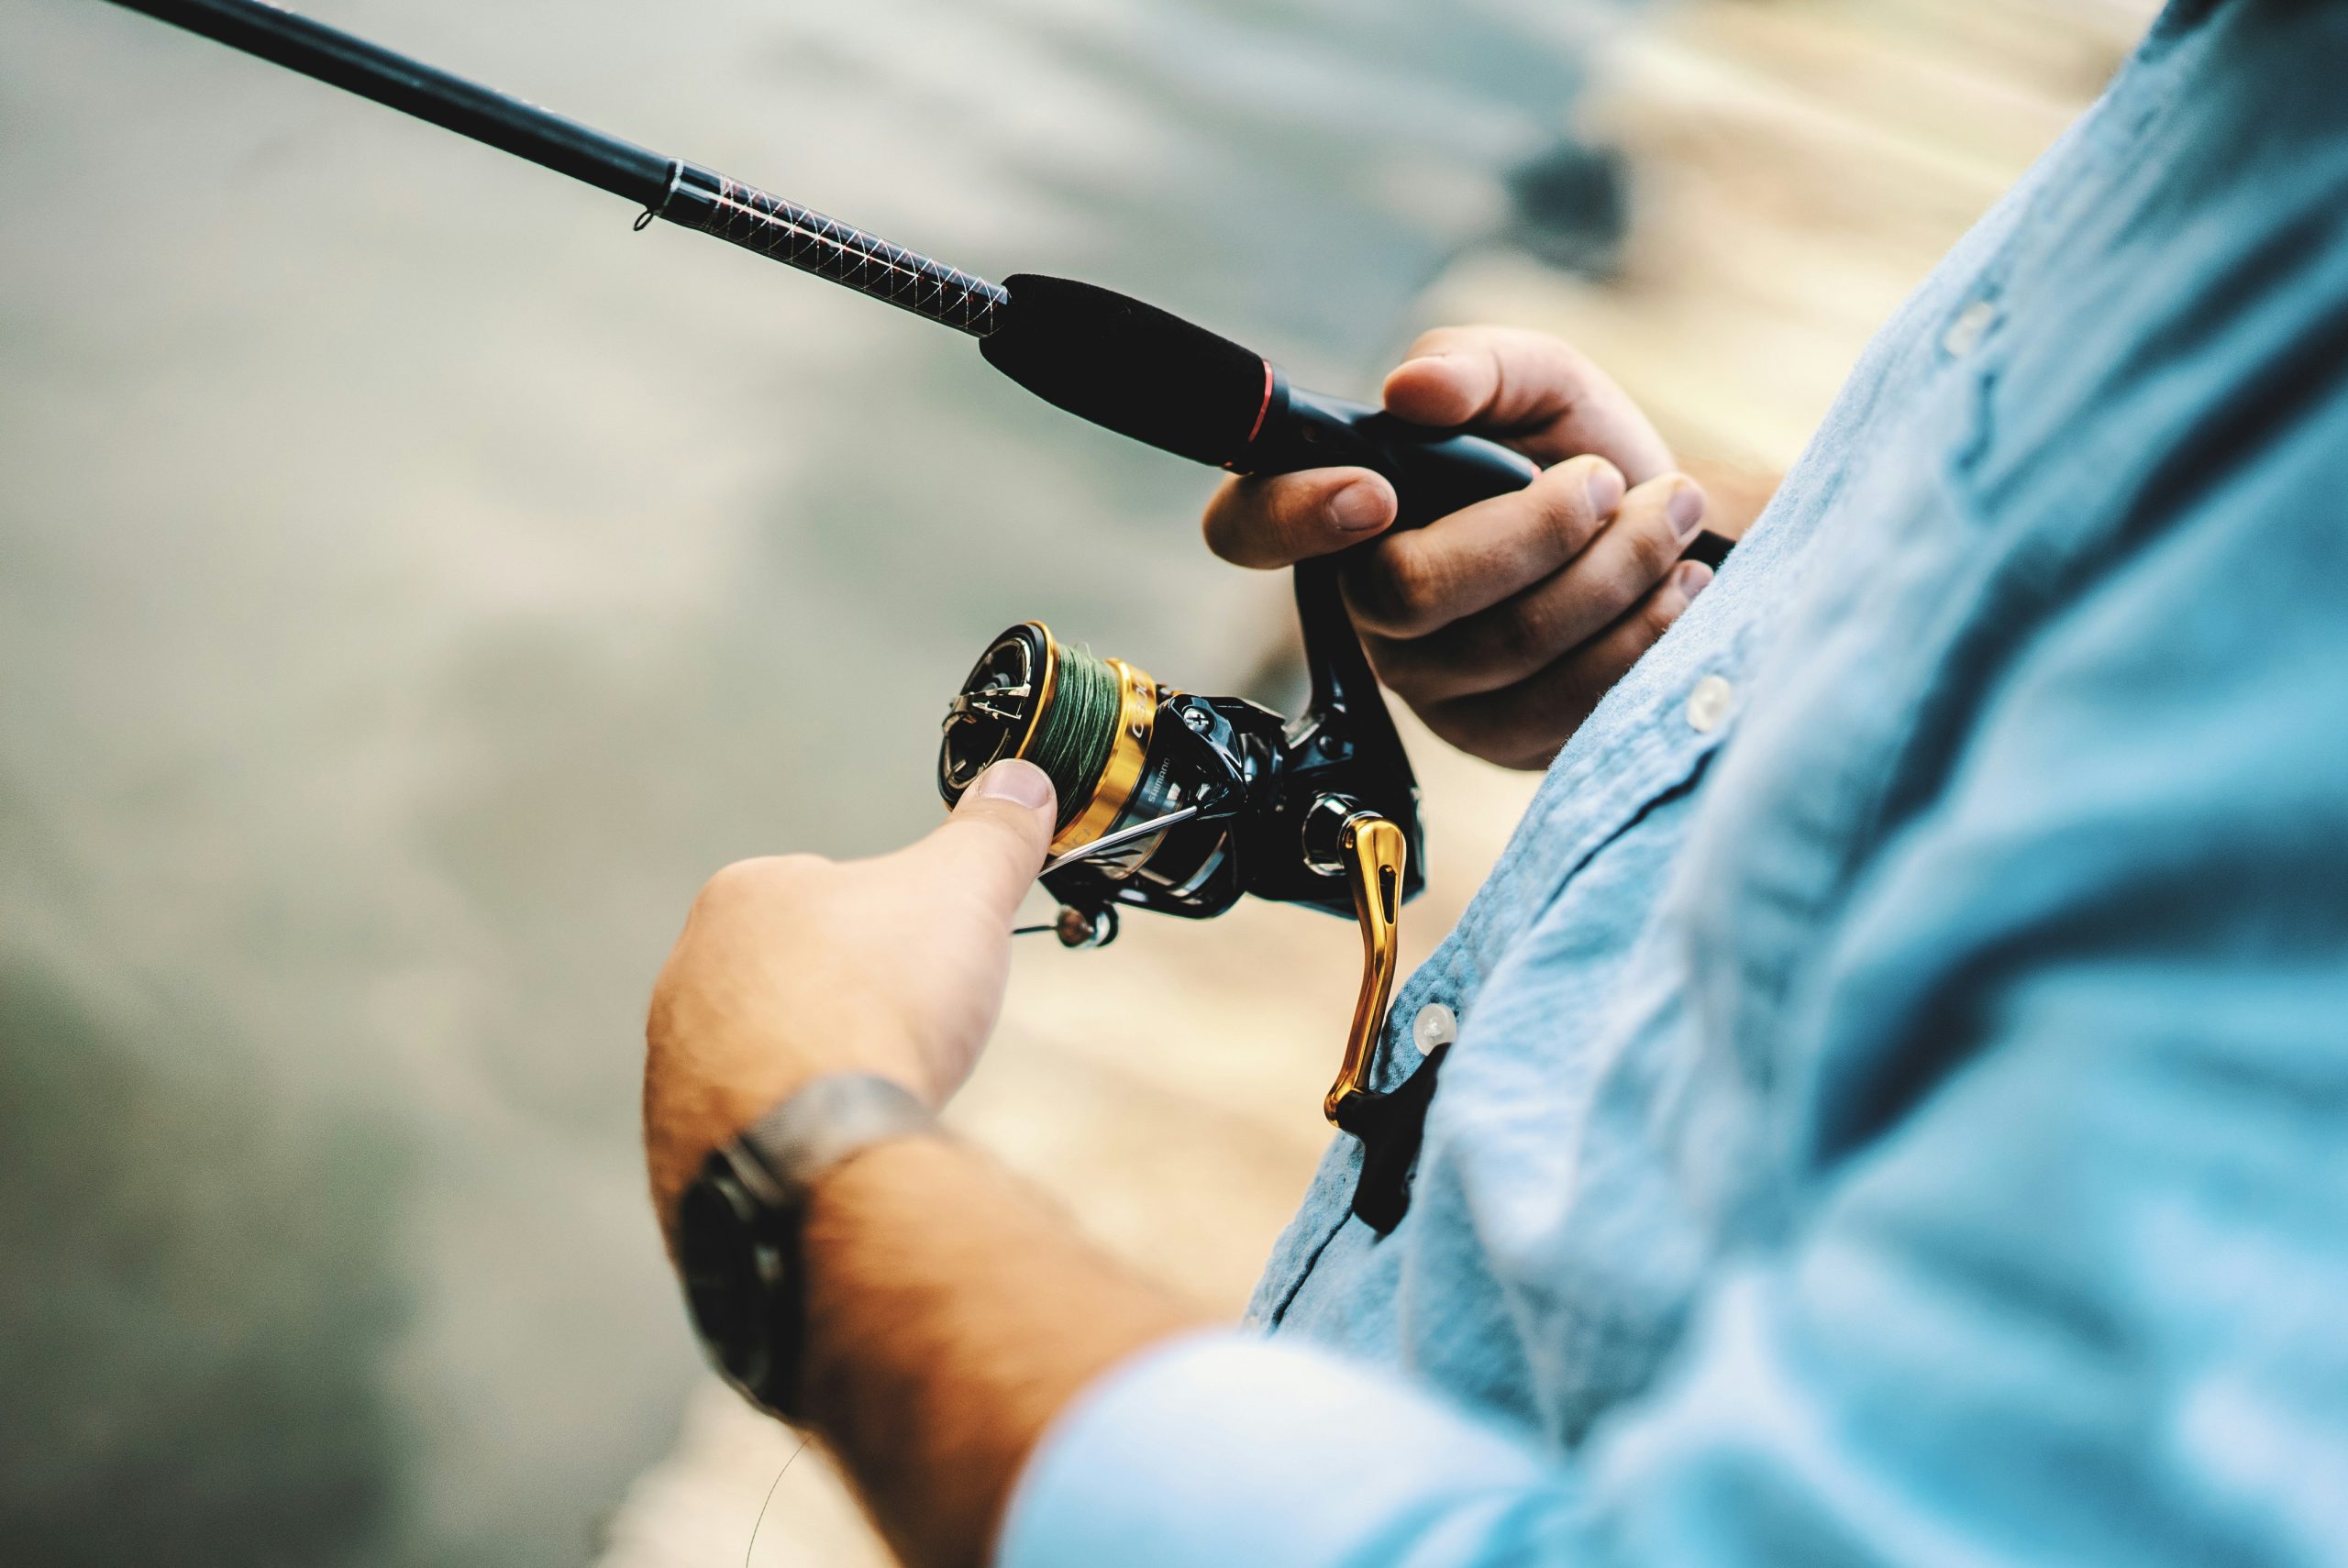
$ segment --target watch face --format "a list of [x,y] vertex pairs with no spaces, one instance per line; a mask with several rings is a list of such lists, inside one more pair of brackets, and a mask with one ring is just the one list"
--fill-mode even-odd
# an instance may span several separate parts
[[773,1338],[783,1299],[784,1252],[773,1238],[759,1205],[727,1172],[707,1170],[687,1191],[680,1207],[680,1260],[689,1307],[698,1334],[729,1380],[764,1404],[770,1397],[766,1386],[774,1366]]

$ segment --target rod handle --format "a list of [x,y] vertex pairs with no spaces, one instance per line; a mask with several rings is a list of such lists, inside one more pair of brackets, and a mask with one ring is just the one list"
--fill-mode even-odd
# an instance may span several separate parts
[[[1412,424],[1375,406],[1291,387],[1276,372],[1259,432],[1229,468],[1244,474],[1270,474],[1328,467],[1363,467],[1382,474],[1394,486],[1400,506],[1396,527],[1419,527],[1478,502],[1523,489],[1542,471],[1531,458],[1485,437]],[[1703,531],[1684,554],[1716,568],[1733,547],[1732,539]]]

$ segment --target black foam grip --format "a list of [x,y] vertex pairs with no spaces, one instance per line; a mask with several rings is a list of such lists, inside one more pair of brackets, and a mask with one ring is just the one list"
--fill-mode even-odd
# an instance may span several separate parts
[[1279,397],[1258,437],[1230,465],[1246,474],[1275,474],[1340,466],[1362,466],[1385,476],[1395,487],[1400,505],[1397,525],[1413,528],[1481,500],[1522,489],[1538,477],[1540,467],[1520,454],[1478,436],[1412,425],[1373,406],[1288,386]]
[[995,368],[1039,397],[1095,424],[1192,460],[1219,466],[1244,449],[1266,404],[1270,371],[1262,357],[1199,326],[1119,293],[1072,280],[1017,273],[1002,281],[1009,296],[992,334],[981,339],[981,352]]

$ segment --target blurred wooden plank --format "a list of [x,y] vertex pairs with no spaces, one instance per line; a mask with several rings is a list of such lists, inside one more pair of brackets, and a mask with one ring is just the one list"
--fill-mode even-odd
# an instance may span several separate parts
[[1602,285],[1556,275],[1512,255],[1478,255],[1453,268],[1428,299],[1426,320],[1501,319],[1558,332],[1606,364],[1650,409],[1699,477],[1770,475],[1790,464],[1869,336],[1946,249],[2066,127],[2123,60],[2157,6],[2150,0],[1952,5],[1941,0],[1718,0],[1673,11],[1665,25],[1619,42],[1590,127],[1622,142],[1637,170],[1634,231],[1620,278]]

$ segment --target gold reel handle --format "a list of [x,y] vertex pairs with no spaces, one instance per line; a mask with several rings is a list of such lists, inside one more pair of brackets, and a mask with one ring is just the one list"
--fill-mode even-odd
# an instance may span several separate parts
[[1324,1116],[1334,1124],[1341,1124],[1346,1108],[1369,1092],[1398,961],[1400,904],[1408,852],[1406,836],[1398,823],[1366,811],[1350,817],[1340,831],[1339,845],[1363,937],[1364,963],[1361,985],[1338,1074],[1324,1102]]

